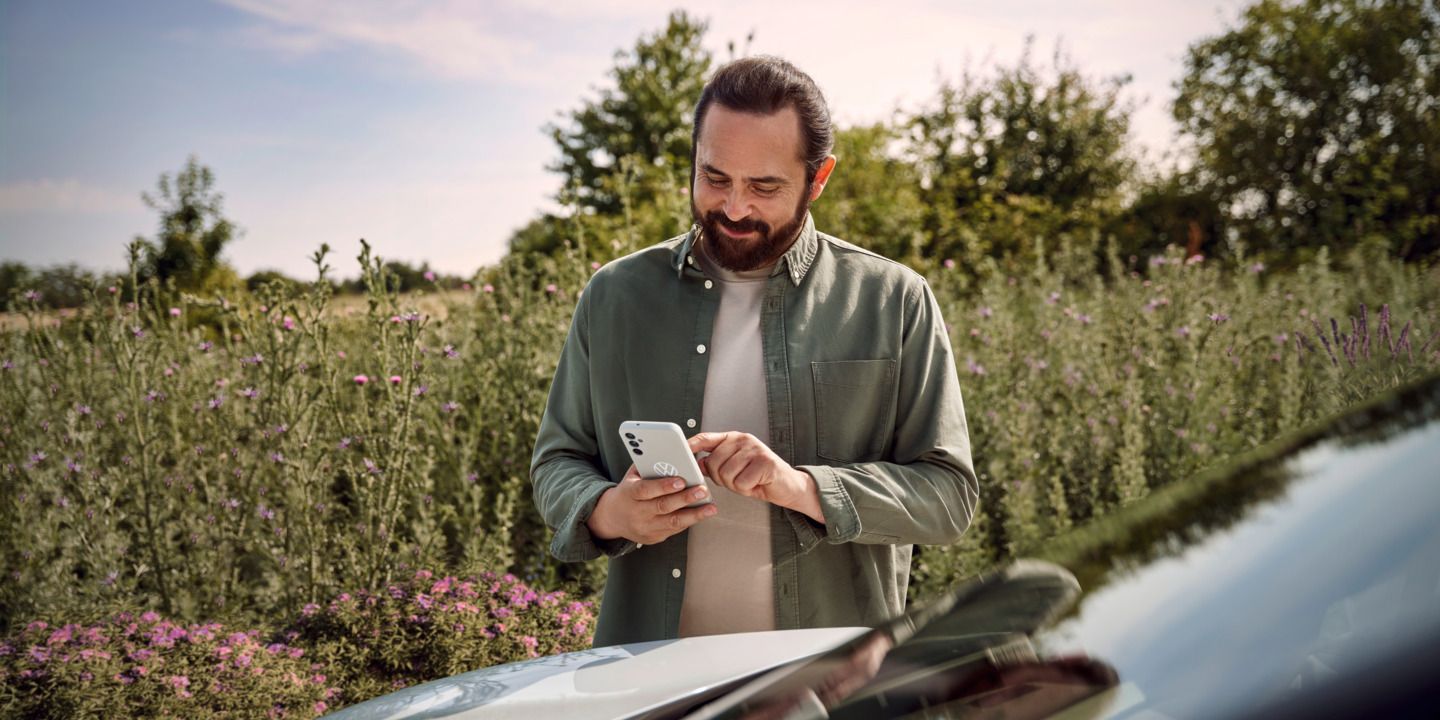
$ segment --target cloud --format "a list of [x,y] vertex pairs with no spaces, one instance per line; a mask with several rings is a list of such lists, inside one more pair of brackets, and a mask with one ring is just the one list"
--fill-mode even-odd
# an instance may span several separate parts
[[57,180],[41,179],[14,182],[0,185],[0,215],[16,215],[25,213],[52,212],[91,214],[130,212],[143,209],[139,194],[86,184],[74,179]]
[[324,0],[220,0],[226,4],[254,17],[258,24],[240,30],[238,36],[242,42],[292,55],[312,53],[345,45],[375,49],[407,57],[441,77],[464,80],[530,81],[540,77],[534,65],[545,56],[536,34],[520,32],[506,12],[489,3],[441,2],[387,2],[383,0],[357,0],[350,2],[331,2]]

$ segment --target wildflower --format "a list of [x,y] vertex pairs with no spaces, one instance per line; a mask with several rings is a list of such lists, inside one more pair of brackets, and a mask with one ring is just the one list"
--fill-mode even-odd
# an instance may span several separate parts
[[482,288],[482,292],[489,294],[494,293],[495,289],[492,284],[486,283]]
[[177,307],[170,307],[169,310],[169,316],[173,318],[178,318],[181,314],[181,309]]
[[227,509],[233,510],[238,508],[241,504],[239,500],[232,498],[228,499],[222,503]]
[[1159,255],[1150,258],[1149,263],[1151,267],[1157,267],[1165,265],[1167,263],[1167,259],[1163,256],[1157,256]]
[[388,378],[389,382],[393,385],[399,385],[402,381],[402,377],[398,375],[393,375]]
[[443,347],[443,354],[448,359],[456,359],[459,357],[459,353],[455,349],[453,345],[448,344]]
[[1190,336],[1191,332],[1188,326],[1182,326],[1176,330],[1176,334],[1183,338],[1187,338]]
[[985,368],[981,365],[975,362],[974,358],[967,358],[968,371],[973,375],[982,376],[986,374]]
[[1255,274],[1258,274],[1264,271],[1267,268],[1263,262],[1257,262],[1250,266],[1250,271]]
[[133,337],[137,339],[141,339],[145,337],[145,331],[139,326],[132,326],[131,331]]
[[459,404],[453,401],[447,401],[442,407],[442,411],[446,413],[452,413],[459,409]]
[[545,290],[547,294],[556,294],[558,291],[558,287],[555,283],[551,283],[546,285]]
[[88,405],[81,404],[76,406],[76,412],[82,416],[91,414],[92,410]]
[[943,267],[948,270],[955,269],[956,263],[953,259],[947,258],[942,263]]
[[285,462],[285,458],[281,452],[277,451],[270,454],[270,458],[273,462],[278,464]]
[[436,280],[436,274],[432,271],[425,271],[423,276],[426,281],[433,282]]
[[357,385],[362,386],[368,383],[370,378],[363,374],[359,374],[353,377],[353,382]]
[[30,456],[29,460],[32,465],[37,465],[47,459],[48,455],[43,451],[38,451]]
[[118,292],[118,288],[114,286],[110,286],[107,288],[107,292],[112,295],[117,293]]
[[240,394],[245,397],[251,399],[257,398],[260,392],[251,387],[246,387],[240,391]]
[[342,438],[338,444],[338,448],[342,450],[348,449],[352,442],[352,438],[347,436]]
[[1078,321],[1085,325],[1090,325],[1093,321],[1092,317],[1087,314],[1082,314],[1078,316]]
[[24,292],[23,296],[27,301],[38,302],[42,296],[38,291],[31,289]]
[[423,384],[413,389],[412,395],[416,397],[420,397],[426,395],[428,391],[428,385]]
[[263,355],[256,353],[255,355],[241,358],[241,365],[260,365],[263,361]]
[[282,320],[281,325],[284,330],[293,330],[295,327],[295,319],[288,315],[284,315]]
[[209,399],[208,404],[209,409],[216,410],[223,406],[224,400],[224,395],[219,395]]
[[1057,304],[1061,297],[1061,293],[1057,291],[1052,291],[1048,296],[1045,301],[1047,305],[1053,305]]
[[1203,262],[1205,258],[1202,254],[1196,254],[1186,259],[1184,264],[1187,266],[1198,264]]
[[1223,323],[1229,320],[1231,318],[1227,314],[1221,313],[1212,313],[1207,316],[1209,320],[1217,324]]
[[14,365],[12,361],[8,359],[4,359],[6,360],[0,361],[0,370],[4,370],[8,371],[14,368]]
[[985,306],[980,308],[978,312],[981,318],[989,318],[993,316],[993,310],[990,306]]

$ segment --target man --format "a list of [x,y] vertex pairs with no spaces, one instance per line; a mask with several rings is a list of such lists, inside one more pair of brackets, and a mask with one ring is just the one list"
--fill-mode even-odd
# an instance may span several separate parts
[[[539,431],[531,468],[537,505],[555,535],[551,550],[560,560],[583,561],[607,554],[611,561],[595,639],[596,646],[724,632],[874,624],[903,610],[913,543],[953,543],[970,523],[978,497],[957,375],[939,307],[923,278],[902,265],[816,231],[808,211],[834,172],[833,131],[824,98],[810,77],[777,57],[739,59],[719,69],[697,103],[693,133],[691,195],[695,226],[690,232],[606,265],[593,276],[576,309]],[[623,420],[672,421],[684,428],[708,478],[707,487],[686,489],[677,478],[640,479],[617,432]],[[709,496],[713,504],[686,507]]]

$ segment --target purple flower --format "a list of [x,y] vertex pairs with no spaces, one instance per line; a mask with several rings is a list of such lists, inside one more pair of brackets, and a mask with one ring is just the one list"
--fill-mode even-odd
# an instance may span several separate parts
[[274,510],[262,504],[257,507],[257,514],[262,518],[266,520],[273,520],[275,516]]
[[92,410],[90,406],[81,404],[76,407],[77,413],[83,416],[91,414]]
[[281,452],[275,451],[270,454],[270,459],[275,463],[285,463],[285,458]]
[[1175,331],[1177,335],[1183,338],[1187,338],[1192,334],[1188,326],[1182,326]]
[[1231,318],[1227,314],[1221,313],[1212,313],[1207,316],[1209,320],[1217,324],[1223,323],[1229,320]]
[[242,365],[259,365],[264,361],[263,355],[256,353],[255,355],[242,358],[240,361]]
[[32,465],[37,465],[47,459],[48,455],[43,451],[38,451],[30,456],[29,460]]
[[436,274],[432,271],[427,271],[423,273],[423,276],[426,281],[433,282],[436,280]]
[[213,344],[209,341],[203,341],[198,345],[198,349],[202,352],[207,353],[213,348]]
[[132,326],[131,331],[133,337],[137,339],[141,339],[145,337],[145,331],[139,326]]
[[352,437],[343,437],[338,444],[338,448],[342,450],[348,449],[352,442]]
[[446,344],[443,348],[444,356],[448,359],[456,359],[459,357],[459,353],[455,349],[453,345]]
[[416,397],[420,397],[426,395],[428,391],[428,385],[423,384],[413,389],[412,394]]
[[1257,262],[1250,266],[1250,271],[1253,273],[1258,274],[1264,271],[1267,268],[1263,262]]
[[459,409],[459,404],[453,401],[448,401],[442,406],[442,410],[447,413],[452,413]]
[[239,392],[244,397],[252,399],[257,398],[260,393],[252,387],[246,387]]
[[219,409],[224,403],[224,395],[220,395],[209,399],[208,404],[209,409],[214,410]]
[[38,302],[42,296],[38,291],[31,289],[30,290],[26,290],[23,296],[27,301]]

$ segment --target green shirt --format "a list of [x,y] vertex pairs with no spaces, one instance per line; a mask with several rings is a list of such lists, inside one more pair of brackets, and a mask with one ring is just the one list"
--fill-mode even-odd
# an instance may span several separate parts
[[[774,268],[761,305],[761,328],[771,450],[816,479],[825,525],[797,512],[772,506],[771,539],[776,629],[873,625],[904,610],[912,545],[953,543],[969,525],[979,498],[959,384],[945,325],[928,283],[908,267],[819,232],[808,217],[799,237]],[[608,554],[610,562],[595,638],[596,646],[671,638],[677,635],[686,575],[687,531],[651,546],[593,537],[585,524],[602,493],[621,479],[632,463],[617,431],[625,420],[671,421],[693,436],[701,419],[710,343],[721,292],[690,255],[699,230],[685,234],[608,264],[595,273],[578,301],[538,434],[531,469],[535,500],[554,537],[550,551],[562,561],[584,561]]]

